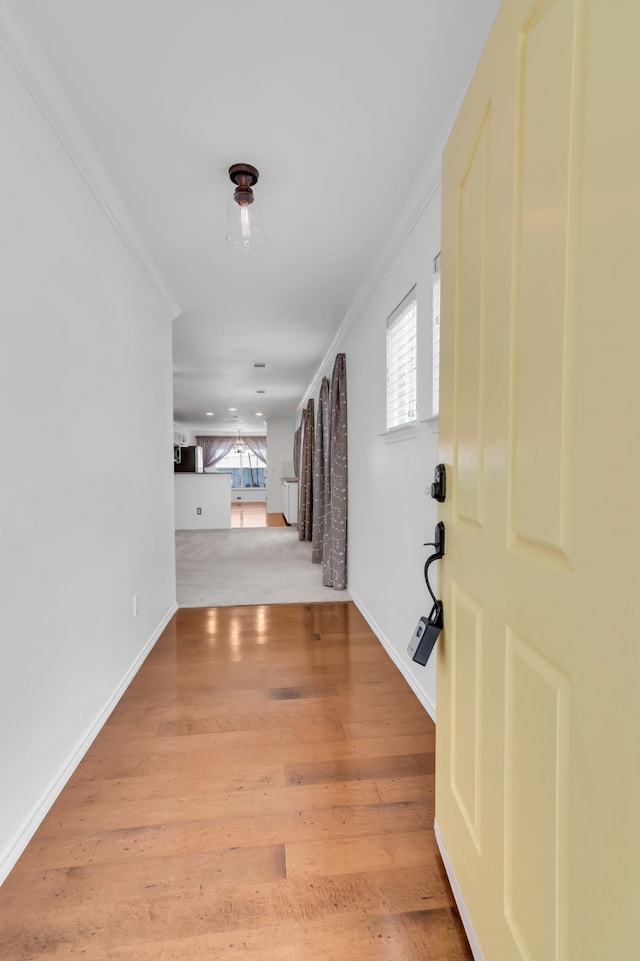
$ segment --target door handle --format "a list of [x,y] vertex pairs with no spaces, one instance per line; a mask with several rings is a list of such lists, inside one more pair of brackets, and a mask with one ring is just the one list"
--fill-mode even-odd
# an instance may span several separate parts
[[423,546],[433,546],[436,550],[426,560],[424,568],[424,576],[427,587],[433,601],[433,606],[428,618],[421,617],[408,647],[408,651],[414,661],[425,666],[437,639],[444,626],[443,607],[442,601],[436,598],[429,581],[428,571],[431,564],[443,557],[445,553],[445,526],[443,522],[439,522],[435,527],[434,542],[429,542]]

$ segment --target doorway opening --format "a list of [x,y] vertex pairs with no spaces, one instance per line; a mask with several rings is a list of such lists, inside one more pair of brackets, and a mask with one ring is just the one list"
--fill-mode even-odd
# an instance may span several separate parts
[[268,513],[266,501],[231,501],[231,528],[287,527],[283,513]]

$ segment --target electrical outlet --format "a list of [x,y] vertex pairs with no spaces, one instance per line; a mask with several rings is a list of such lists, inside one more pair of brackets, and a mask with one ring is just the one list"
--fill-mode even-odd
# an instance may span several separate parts
[[202,513],[202,509],[203,508],[199,507],[195,509],[197,510],[196,511],[197,515],[201,515]]
[[139,613],[139,595],[136,591],[133,596],[133,617],[137,617]]

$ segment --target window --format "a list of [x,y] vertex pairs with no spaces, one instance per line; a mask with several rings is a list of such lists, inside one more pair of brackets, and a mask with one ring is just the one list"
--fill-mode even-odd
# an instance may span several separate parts
[[439,412],[440,363],[440,253],[438,253],[434,259],[433,286],[433,319],[432,324],[433,328],[432,355],[432,382],[433,386],[432,395],[432,414],[436,416]]
[[214,472],[232,474],[232,488],[266,488],[266,467],[258,458],[247,449],[245,452],[239,453],[232,451],[219,461],[215,467]]
[[387,321],[386,354],[387,359],[386,372],[386,429],[389,430],[416,421],[417,317],[417,305],[416,288],[414,287],[407,295],[390,316]]

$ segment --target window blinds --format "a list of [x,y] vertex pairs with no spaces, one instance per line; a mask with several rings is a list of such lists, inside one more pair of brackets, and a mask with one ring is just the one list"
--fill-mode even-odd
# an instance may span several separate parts
[[386,345],[387,349],[386,386],[387,409],[386,424],[387,430],[416,421],[417,315],[417,304],[416,291],[414,287],[387,320],[387,334]]

